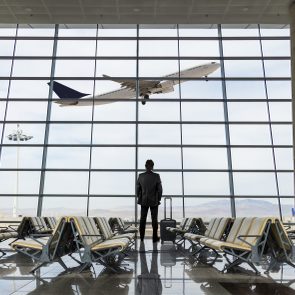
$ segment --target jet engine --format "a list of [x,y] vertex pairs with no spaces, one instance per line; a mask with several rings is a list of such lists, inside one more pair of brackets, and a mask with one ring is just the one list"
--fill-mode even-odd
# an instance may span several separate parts
[[174,90],[174,86],[173,81],[169,80],[167,81],[165,81],[158,84],[157,87],[151,89],[150,92],[153,93],[166,93],[173,92]]

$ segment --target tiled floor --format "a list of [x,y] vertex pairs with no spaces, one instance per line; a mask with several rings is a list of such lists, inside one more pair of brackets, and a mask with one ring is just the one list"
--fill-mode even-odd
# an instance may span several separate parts
[[149,239],[143,244],[137,243],[135,252],[125,261],[119,274],[114,274],[97,265],[81,274],[74,269],[79,265],[67,256],[63,259],[67,266],[71,268],[71,272],[65,274],[63,269],[57,262],[43,267],[33,277],[29,272],[34,265],[30,259],[21,254],[11,252],[0,260],[0,295],[13,294],[105,294],[147,294],[151,295],[166,294],[180,294],[184,295],[193,294],[209,294],[213,295],[234,294],[242,295],[247,294],[264,295],[295,294],[295,270],[287,265],[280,265],[267,275],[263,273],[265,267],[263,265],[258,267],[262,274],[258,277],[249,269],[245,270],[244,266],[234,272],[223,274],[219,272],[224,264],[224,259],[220,256],[213,267],[200,262],[195,262],[182,251],[178,250],[171,244],[153,244]]

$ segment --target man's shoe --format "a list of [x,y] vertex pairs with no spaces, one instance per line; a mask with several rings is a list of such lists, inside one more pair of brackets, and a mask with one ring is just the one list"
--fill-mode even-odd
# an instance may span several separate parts
[[153,237],[153,243],[156,243],[160,241],[160,238],[159,237],[155,237],[154,239]]
[[144,238],[141,237],[140,240],[142,243],[144,240]]

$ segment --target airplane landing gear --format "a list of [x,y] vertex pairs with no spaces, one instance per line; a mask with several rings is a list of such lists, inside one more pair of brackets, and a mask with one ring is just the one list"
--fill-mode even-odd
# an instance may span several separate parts
[[150,99],[149,98],[149,95],[147,94],[146,93],[143,97],[142,105],[145,105],[146,104],[146,100]]

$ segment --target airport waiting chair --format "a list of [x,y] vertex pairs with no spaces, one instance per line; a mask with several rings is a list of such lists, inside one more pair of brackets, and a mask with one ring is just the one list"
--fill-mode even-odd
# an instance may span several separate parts
[[44,217],[28,217],[30,224],[30,233],[33,234],[51,234],[53,231],[47,224]]
[[67,217],[62,217],[58,222],[53,233],[51,235],[33,234],[25,240],[19,240],[12,243],[11,246],[14,250],[32,258],[35,261],[39,263],[36,267],[31,270],[32,274],[33,273],[42,266],[48,263],[57,262],[66,270],[68,269],[60,257],[71,253],[77,250],[74,248],[75,244],[73,243],[74,239],[73,233],[70,224],[67,219]]
[[113,232],[116,232],[120,234],[127,233],[132,233],[137,234],[138,232],[138,228],[134,226],[130,225],[126,225],[123,220],[122,218],[118,217],[111,217],[109,220],[109,224]]
[[54,217],[44,217],[46,223],[48,227],[52,230],[54,230],[57,223],[57,219]]
[[[4,232],[0,233],[0,243],[8,240],[13,239],[13,240],[10,244],[20,239],[25,239],[25,238],[29,233],[30,228],[30,224],[28,218],[24,216],[19,224],[20,225],[9,225],[7,228],[6,232]],[[0,258],[7,254],[2,250],[4,249],[0,249],[1,256],[0,257]]]
[[234,259],[231,263],[228,259],[229,264],[225,266],[222,272],[224,272],[243,263],[247,263],[255,272],[257,275],[259,272],[253,263],[260,262],[265,250],[265,247],[267,242],[272,221],[270,218],[237,218],[234,223],[225,241],[221,241],[217,239],[207,238],[209,239],[200,239],[200,243],[216,251],[220,251],[227,255],[231,255]]
[[115,234],[112,230],[106,218],[107,217],[94,217],[94,219],[99,228],[99,229],[103,236],[105,240],[109,240],[113,239],[128,238],[130,242],[128,247],[129,249],[134,245],[136,236],[135,233],[129,233]]
[[74,237],[74,240],[79,257],[80,261],[83,265],[81,271],[86,267],[94,263],[98,263],[116,272],[116,270],[113,266],[116,264],[119,265],[122,259],[122,255],[124,257],[130,243],[130,239],[126,238],[119,238],[107,240],[104,237],[96,223],[95,218],[91,217],[80,217],[74,216],[69,218],[69,219]]
[[294,268],[295,266],[293,263],[295,259],[295,246],[292,239],[293,235],[290,235],[283,224],[280,220],[275,218],[271,225],[269,241],[270,252],[273,259],[272,259],[266,272],[268,272],[274,267],[277,262],[285,262]]
[[202,238],[207,237],[213,237],[220,222],[221,218],[212,218],[209,222],[208,226],[204,234],[186,233],[184,234],[184,238],[191,242],[192,245],[199,244],[199,240]]
[[198,225],[200,225],[204,222],[200,221],[201,218],[183,218],[179,226],[175,227],[166,227],[166,231],[167,230],[173,233],[176,233],[176,238],[179,238],[176,243],[177,244],[179,245],[183,243],[185,239],[184,236],[184,234],[189,233],[199,233]]

